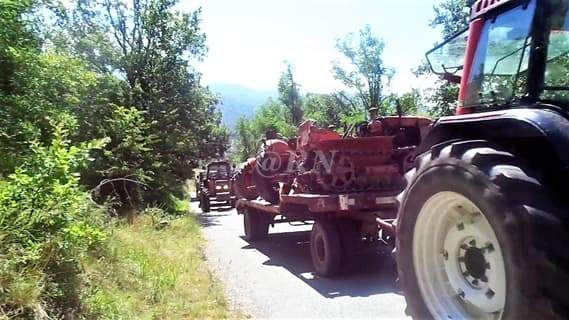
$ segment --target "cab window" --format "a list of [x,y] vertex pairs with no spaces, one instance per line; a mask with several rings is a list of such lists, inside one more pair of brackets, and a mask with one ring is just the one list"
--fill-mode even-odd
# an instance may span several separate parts
[[468,89],[464,105],[475,105],[498,104],[522,97],[526,93],[527,73],[531,40],[530,33],[535,7],[535,1],[531,1],[527,6],[520,6],[497,16],[495,19],[487,21],[483,29],[473,63],[471,75],[468,84]]
[[569,68],[569,3],[566,1],[557,1],[555,5],[555,13],[550,20],[551,26],[551,30],[549,34],[549,41],[547,55],[547,60],[544,78],[544,90],[541,98],[548,100],[569,100],[569,78],[568,74]]

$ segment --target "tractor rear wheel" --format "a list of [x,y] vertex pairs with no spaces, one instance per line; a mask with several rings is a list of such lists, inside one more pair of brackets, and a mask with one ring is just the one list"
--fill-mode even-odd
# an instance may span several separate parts
[[310,248],[312,261],[316,272],[317,273],[322,276],[331,277],[338,275],[342,270],[342,260],[343,254],[341,236],[337,224],[332,221],[322,221],[316,221],[311,231]]
[[[408,173],[409,183],[402,199],[398,220],[397,255],[400,284],[408,304],[407,312],[414,318],[480,318],[503,319],[540,318],[564,318],[568,300],[564,290],[567,286],[568,275],[567,252],[560,244],[567,243],[567,225],[562,221],[558,210],[554,208],[543,183],[511,153],[501,150],[484,141],[467,141],[453,143],[433,149],[417,158],[415,169]],[[555,242],[547,243],[542,240],[543,232],[549,232],[551,237],[558,237]],[[545,279],[558,279],[556,283]]]

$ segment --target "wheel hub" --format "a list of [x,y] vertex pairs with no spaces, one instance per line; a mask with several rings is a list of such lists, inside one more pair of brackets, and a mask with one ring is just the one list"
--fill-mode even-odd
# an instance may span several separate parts
[[476,240],[472,239],[467,243],[460,245],[458,257],[459,265],[463,276],[469,284],[476,288],[481,288],[481,282],[488,283],[488,278],[485,271],[490,267],[490,263],[486,260],[485,249],[476,247]]

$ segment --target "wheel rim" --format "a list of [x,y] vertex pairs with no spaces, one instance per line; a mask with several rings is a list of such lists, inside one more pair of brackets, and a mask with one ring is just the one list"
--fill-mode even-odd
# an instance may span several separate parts
[[503,313],[506,297],[506,274],[502,252],[494,230],[480,209],[471,201],[462,195],[454,192],[445,191],[437,193],[429,198],[420,210],[414,230],[413,251],[413,260],[420,291],[429,310],[434,317],[450,319],[475,318],[500,319]]

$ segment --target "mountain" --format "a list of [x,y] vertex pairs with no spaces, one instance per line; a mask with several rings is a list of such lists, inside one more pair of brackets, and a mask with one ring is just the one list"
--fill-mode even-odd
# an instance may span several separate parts
[[264,90],[260,90],[251,88],[237,84],[229,83],[213,83],[209,85],[211,91],[217,94],[221,97],[221,101],[218,106],[223,115],[222,120],[223,124],[232,129],[235,127],[237,120],[241,117],[249,117],[253,115],[258,107],[268,100],[269,97],[275,98],[279,95],[276,91]]

